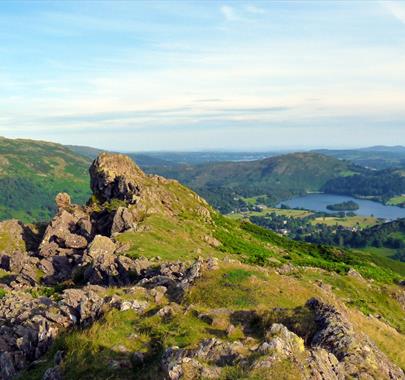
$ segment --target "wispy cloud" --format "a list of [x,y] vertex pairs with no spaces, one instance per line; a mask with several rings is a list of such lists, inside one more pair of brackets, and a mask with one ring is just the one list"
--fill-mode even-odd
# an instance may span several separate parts
[[231,22],[239,21],[243,21],[247,22],[250,21],[254,21],[257,17],[266,13],[266,11],[262,8],[250,4],[244,6],[236,7],[227,5],[223,5],[220,10],[226,21]]
[[405,24],[405,4],[404,2],[394,1],[384,1],[380,3],[398,20],[404,24]]
[[232,7],[227,5],[222,5],[224,6],[221,6],[220,10],[224,17],[226,21],[236,21],[240,20],[240,18],[237,14],[236,10]]
[[252,14],[261,14],[261,15],[266,13],[266,11],[262,8],[258,7],[254,5],[247,5],[245,8],[247,12],[251,13]]

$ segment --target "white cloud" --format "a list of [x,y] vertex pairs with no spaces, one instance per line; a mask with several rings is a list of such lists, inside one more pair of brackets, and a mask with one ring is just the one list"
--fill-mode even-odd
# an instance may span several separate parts
[[404,2],[394,1],[385,1],[381,3],[394,17],[404,24],[405,24],[405,4]]
[[236,21],[240,20],[240,18],[237,14],[234,8],[226,5],[225,5],[220,8],[220,9],[226,21]]

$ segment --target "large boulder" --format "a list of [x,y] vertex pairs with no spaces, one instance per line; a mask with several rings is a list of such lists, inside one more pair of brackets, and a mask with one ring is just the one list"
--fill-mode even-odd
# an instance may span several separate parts
[[134,220],[133,214],[128,210],[128,208],[123,207],[119,207],[116,212],[113,218],[111,229],[111,235],[115,234],[116,233],[120,233],[133,229],[135,225]]
[[120,286],[130,284],[139,274],[139,265],[136,260],[123,256],[118,256],[115,252],[117,248],[116,244],[110,239],[108,237],[97,235],[82,258],[82,264],[85,268],[83,276],[84,283],[107,286]]
[[141,192],[141,184],[146,176],[142,171],[128,156],[117,154],[102,153],[92,164],[89,170],[91,181],[91,188],[93,192],[101,202],[117,199],[131,203],[135,203],[137,198]]

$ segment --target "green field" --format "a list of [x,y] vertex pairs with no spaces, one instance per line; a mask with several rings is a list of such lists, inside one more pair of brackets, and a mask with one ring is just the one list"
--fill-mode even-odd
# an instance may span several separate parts
[[233,219],[240,219],[247,218],[251,216],[265,216],[268,214],[273,212],[279,215],[296,218],[303,218],[312,214],[311,211],[304,210],[284,209],[268,207],[264,207],[262,211],[251,211],[239,213],[233,213],[226,215]]
[[311,224],[324,224],[329,226],[340,225],[346,227],[357,227],[364,228],[372,226],[378,224],[378,219],[374,217],[356,216],[346,217],[341,218],[337,217],[320,217],[313,220]]
[[402,196],[397,196],[390,199],[389,200],[387,203],[389,205],[397,206],[403,204],[405,204],[405,195],[400,195]]

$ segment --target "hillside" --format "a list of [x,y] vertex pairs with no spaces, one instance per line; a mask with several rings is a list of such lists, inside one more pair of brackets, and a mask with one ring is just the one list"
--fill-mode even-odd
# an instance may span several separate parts
[[89,160],[74,153],[61,145],[45,142],[29,140],[15,140],[0,138],[0,220],[16,218],[26,222],[44,220],[49,220],[56,210],[53,200],[57,193],[63,191],[69,192],[76,203],[84,203],[89,196],[87,171]]
[[254,161],[212,163],[200,165],[186,165],[170,168],[153,167],[147,170],[169,177],[177,179],[203,196],[222,212],[226,213],[237,207],[239,203],[234,199],[239,196],[248,197],[265,195],[271,205],[295,195],[300,195],[309,192],[317,192],[330,180],[339,177],[351,176],[357,168],[353,168],[351,163],[315,153],[293,153]]
[[0,223],[0,343],[0,379],[76,379],[148,379],[152,380],[206,379],[332,379],[355,378],[403,379],[405,334],[404,315],[404,292],[401,274],[385,265],[385,261],[370,254],[295,242],[251,224],[230,220],[217,213],[200,197],[176,181],[145,175],[127,156],[103,154],[90,167],[92,198],[86,207],[72,204],[67,193],[56,196],[58,212],[44,231],[13,221]]

